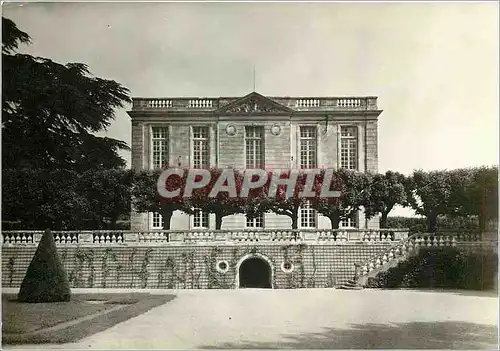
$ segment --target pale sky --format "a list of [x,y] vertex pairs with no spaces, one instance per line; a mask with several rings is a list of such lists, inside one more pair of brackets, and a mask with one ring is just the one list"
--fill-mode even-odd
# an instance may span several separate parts
[[[129,88],[133,97],[202,96],[244,96],[253,90],[253,65],[256,65],[256,91],[264,95],[285,96],[355,96],[374,95],[379,97],[379,107],[384,110],[379,119],[379,171],[396,170],[407,174],[418,168],[427,170],[498,164],[498,81],[499,71],[498,3],[283,3],[115,3],[3,4],[3,15],[11,19],[32,37],[33,45],[20,48],[25,52],[49,58],[61,63],[80,62],[87,64],[94,75],[115,80]],[[130,121],[125,109],[117,111],[116,120],[106,134],[130,143]],[[130,164],[130,153],[125,156]]]

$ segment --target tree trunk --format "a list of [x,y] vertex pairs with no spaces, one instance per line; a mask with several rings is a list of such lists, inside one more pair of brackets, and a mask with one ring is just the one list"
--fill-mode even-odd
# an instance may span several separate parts
[[486,217],[484,214],[480,214],[478,217],[479,223],[479,228],[480,240],[483,241],[484,235],[486,228]]
[[381,213],[380,224],[380,228],[387,228],[387,224],[388,212],[383,212]]
[[339,215],[337,214],[333,214],[328,216],[329,220],[330,218],[331,224],[332,229],[339,229],[340,222],[341,220]]
[[221,228],[222,223],[223,219],[223,215],[220,213],[216,213],[216,230],[220,230]]
[[[479,222],[480,240],[483,241],[484,234],[486,227],[486,203],[485,198],[486,196],[483,189],[483,195],[481,199],[480,212],[478,218]],[[484,185],[483,188],[484,190]]]
[[436,233],[437,229],[437,214],[433,213],[431,213],[427,216],[428,228],[428,232],[431,233]]
[[163,210],[162,209],[161,214],[163,221],[163,229],[166,230],[170,230],[171,223],[171,219],[173,214],[173,211],[171,210]]
[[292,219],[292,229],[298,229],[298,217],[297,215],[293,215],[289,217]]
[[111,217],[110,218],[110,226],[111,230],[116,230],[117,228],[117,222],[118,218],[115,216]]

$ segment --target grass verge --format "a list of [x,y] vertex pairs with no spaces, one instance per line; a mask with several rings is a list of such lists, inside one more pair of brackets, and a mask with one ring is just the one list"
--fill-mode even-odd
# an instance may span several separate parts
[[126,320],[137,316],[157,306],[161,305],[174,299],[175,295],[155,295],[144,293],[118,294],[74,294],[70,302],[46,303],[20,303],[16,301],[16,295],[8,294],[2,294],[2,344],[30,344],[53,343],[64,343],[73,342],[111,327]]

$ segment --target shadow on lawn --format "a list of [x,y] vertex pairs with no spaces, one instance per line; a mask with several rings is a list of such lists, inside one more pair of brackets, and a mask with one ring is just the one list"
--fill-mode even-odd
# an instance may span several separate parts
[[323,332],[298,335],[283,335],[282,340],[274,342],[267,342],[251,341],[236,343],[223,343],[211,346],[199,346],[203,349],[276,349],[280,348],[301,349],[498,349],[498,340],[497,327],[490,325],[485,325],[456,321],[449,321],[445,322],[415,322],[391,325],[381,324],[354,324],[348,329],[324,328]]

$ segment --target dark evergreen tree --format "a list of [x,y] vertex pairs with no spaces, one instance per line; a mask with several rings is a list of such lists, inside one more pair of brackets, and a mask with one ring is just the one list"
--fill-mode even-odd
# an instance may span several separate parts
[[18,294],[18,302],[40,303],[69,301],[71,297],[71,292],[68,278],[61,261],[58,255],[53,233],[47,229],[40,240],[38,247],[25,275]]
[[128,89],[114,81],[93,76],[86,65],[81,63],[60,64],[47,58],[33,56],[17,52],[19,44],[30,44],[30,36],[18,28],[12,20],[2,17],[2,160],[2,168],[25,169],[69,169],[83,172],[88,169],[123,168],[127,163],[119,154],[119,150],[129,150],[128,145],[123,141],[94,135],[107,129],[115,117],[115,110],[131,102]]

